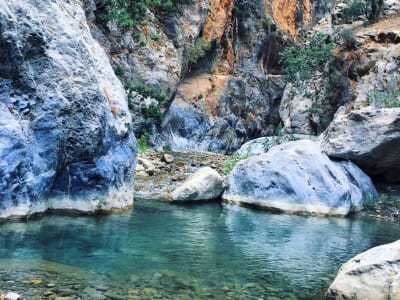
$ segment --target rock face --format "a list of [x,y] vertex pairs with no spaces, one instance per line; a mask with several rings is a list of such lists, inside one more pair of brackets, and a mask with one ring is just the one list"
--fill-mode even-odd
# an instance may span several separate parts
[[0,204],[0,217],[19,216],[43,211],[49,208],[93,211],[123,207],[133,204],[133,177],[136,159],[136,145],[124,90],[115,75],[103,50],[91,36],[82,7],[77,1],[42,0],[38,1],[1,1],[0,6]]
[[378,109],[371,107],[367,107],[362,109],[353,111],[347,114],[339,112],[331,124],[323,135],[322,144],[322,148],[330,157],[351,160],[361,167],[365,172],[373,176],[383,176],[387,181],[400,182],[400,154],[399,150],[400,144],[400,108],[392,108]]
[[325,298],[329,300],[350,299],[358,300],[390,299],[400,299],[400,240],[392,243],[373,248],[354,257],[342,266],[336,278],[328,290]]
[[91,31],[94,36],[110,55],[110,61],[114,69],[119,71],[119,77],[124,83],[131,82],[135,85],[139,85],[152,88],[158,95],[165,95],[166,99],[161,103],[156,99],[131,91],[130,98],[132,104],[133,124],[135,132],[140,133],[156,130],[156,126],[146,123],[146,109],[152,104],[162,111],[167,107],[171,99],[175,94],[179,84],[187,69],[187,61],[185,54],[193,45],[201,30],[206,18],[209,1],[196,0],[189,6],[181,6],[182,13],[171,12],[158,12],[146,11],[146,25],[137,26],[135,32],[118,28],[114,22],[105,22],[104,18],[107,14],[107,9],[104,1],[84,0],[87,17],[90,22]]
[[226,180],[227,187],[222,197],[225,201],[247,204],[277,210],[291,212],[300,212],[335,215],[345,215],[360,210],[366,197],[372,200],[377,197],[377,193],[370,179],[353,163],[345,161],[341,162],[331,161],[321,150],[319,143],[307,140],[300,140],[273,147],[265,154],[254,156],[238,163]]
[[162,141],[177,150],[191,149],[230,153],[236,150],[247,140],[272,134],[279,121],[279,105],[285,85],[281,72],[281,66],[279,62],[279,52],[289,43],[287,37],[281,33],[294,36],[303,28],[312,24],[317,14],[313,13],[310,1],[285,1],[279,0],[263,1],[259,0],[251,1],[227,1],[213,0],[208,2],[211,9],[206,21],[206,25],[210,23],[215,26],[205,26],[203,32],[203,38],[213,46],[207,56],[192,67],[190,72],[178,89],[177,94],[165,116],[162,131]]
[[218,198],[222,194],[223,190],[223,180],[221,176],[213,169],[209,167],[203,167],[190,176],[185,182],[170,194],[171,200],[175,202],[186,201],[213,200]]

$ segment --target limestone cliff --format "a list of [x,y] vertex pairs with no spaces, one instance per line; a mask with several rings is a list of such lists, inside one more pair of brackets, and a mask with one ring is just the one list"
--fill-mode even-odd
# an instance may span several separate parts
[[132,129],[132,124],[123,87],[114,74],[104,51],[92,37],[80,2],[71,0],[12,1],[6,0],[0,3],[0,217],[21,216],[52,209],[66,209],[90,212],[133,205],[133,178],[136,160],[136,147]]

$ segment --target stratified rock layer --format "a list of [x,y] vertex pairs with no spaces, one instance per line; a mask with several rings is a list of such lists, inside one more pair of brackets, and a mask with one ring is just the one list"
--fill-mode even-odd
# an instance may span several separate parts
[[42,0],[38,1],[0,1],[0,203],[0,217],[20,216],[43,211],[49,208],[82,210],[89,212],[131,205],[133,200],[133,179],[136,157],[135,140],[131,130],[131,120],[123,88],[115,75],[103,50],[91,36],[83,10],[78,2],[70,0]]
[[361,167],[366,173],[376,176],[383,176],[387,181],[400,182],[400,108],[390,108],[378,109],[371,107],[367,107],[362,109],[353,111],[347,114],[343,113],[338,113],[334,120],[323,135],[323,139],[322,148],[330,157],[351,160]]
[[376,247],[360,254],[351,259],[341,267],[336,278],[328,290],[326,295],[326,299],[331,300],[347,299],[362,300],[389,299],[400,299],[400,240],[396,242]]
[[360,210],[363,205],[363,200],[367,198],[371,200],[376,199],[377,193],[370,179],[354,164],[346,161],[340,162],[331,161],[321,150],[319,142],[315,142],[307,140],[300,140],[273,147],[267,153],[252,157],[237,164],[226,180],[227,187],[222,197],[225,201],[247,204],[281,211],[336,215],[345,215]]

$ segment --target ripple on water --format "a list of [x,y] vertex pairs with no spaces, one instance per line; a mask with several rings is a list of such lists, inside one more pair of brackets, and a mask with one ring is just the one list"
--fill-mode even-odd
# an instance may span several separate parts
[[212,204],[181,206],[158,202],[138,201],[133,211],[97,217],[80,217],[48,216],[38,220],[26,222],[11,222],[0,225],[0,292],[15,291],[30,299],[53,299],[57,296],[86,299],[272,299],[320,299],[342,263],[357,253],[377,245],[393,241],[400,237],[400,230],[395,224],[359,219],[327,218],[307,217],[261,212],[236,206]]

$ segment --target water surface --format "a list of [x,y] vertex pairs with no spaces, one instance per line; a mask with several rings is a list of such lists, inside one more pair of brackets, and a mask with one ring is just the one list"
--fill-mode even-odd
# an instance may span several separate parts
[[182,206],[150,201],[136,201],[134,210],[128,212],[92,217],[47,216],[40,219],[23,222],[8,222],[0,226],[0,292],[15,291],[30,299],[43,299],[45,295],[90,299],[321,299],[342,263],[361,251],[400,238],[400,229],[397,224],[380,221],[356,219],[308,217],[262,212],[236,206],[213,204]]

